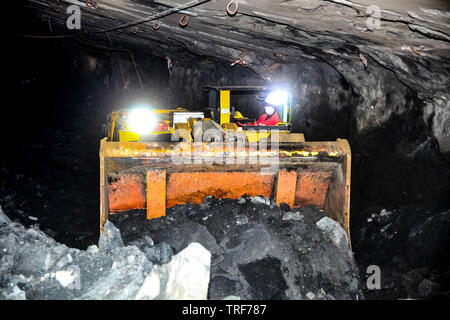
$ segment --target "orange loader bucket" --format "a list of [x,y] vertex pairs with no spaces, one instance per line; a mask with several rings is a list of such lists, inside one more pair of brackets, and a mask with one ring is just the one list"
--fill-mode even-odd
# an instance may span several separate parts
[[[276,200],[276,204],[287,203],[292,209],[307,206],[322,209],[327,216],[339,222],[346,231],[350,242],[349,222],[351,153],[349,144],[345,139],[329,142],[280,143],[276,150],[224,149],[218,149],[210,143],[203,142],[199,145],[194,143],[150,142],[111,142],[104,138],[100,145],[100,233],[110,213],[111,214],[133,209],[146,209],[148,219],[164,216],[167,208],[190,202],[200,204],[206,196],[236,199],[242,196],[262,196]],[[174,158],[175,150],[187,151],[182,157]],[[211,161],[218,154],[223,155],[222,161]]]

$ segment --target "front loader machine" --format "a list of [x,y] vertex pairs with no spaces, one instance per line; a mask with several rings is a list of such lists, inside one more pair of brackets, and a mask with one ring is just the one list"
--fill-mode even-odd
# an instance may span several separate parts
[[244,147],[219,146],[213,142],[145,142],[113,141],[103,138],[100,145],[100,233],[109,215],[133,209],[145,209],[148,220],[164,216],[167,208],[190,202],[200,204],[206,196],[236,199],[242,196],[263,196],[275,200],[277,204],[286,203],[293,209],[307,206],[318,208],[331,218],[339,222],[346,232],[350,243],[349,219],[351,152],[347,140],[343,139],[327,142],[284,142],[266,148],[260,145],[252,149],[247,142]]

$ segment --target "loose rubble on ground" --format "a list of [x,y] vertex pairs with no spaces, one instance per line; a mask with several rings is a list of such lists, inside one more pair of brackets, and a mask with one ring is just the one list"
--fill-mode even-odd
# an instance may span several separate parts
[[111,215],[97,245],[90,245],[87,250],[70,248],[53,240],[35,226],[27,228],[10,220],[4,213],[0,211],[0,298],[5,299],[353,299],[363,298],[359,285],[358,271],[347,241],[346,234],[340,226],[319,211],[307,208],[296,211],[280,208],[264,198],[217,199],[209,197],[200,205],[182,205],[169,209],[166,217],[147,221],[144,213],[136,211]]
[[191,243],[183,250],[175,255],[169,254],[162,258],[160,254],[165,250],[164,246],[155,246],[147,244],[145,253],[133,245],[124,246],[119,230],[110,222],[106,223],[104,232],[97,245],[92,245],[86,250],[70,248],[51,239],[36,227],[26,228],[19,224],[13,222],[0,210],[0,299],[118,299],[206,299],[209,281],[210,254],[201,244]]
[[110,218],[121,230],[125,244],[139,243],[141,237],[150,237],[157,243],[163,242],[171,246],[175,253],[183,250],[192,242],[198,242],[211,252],[211,278],[208,295],[209,299],[223,299],[231,296],[243,299],[356,299],[362,297],[358,284],[358,271],[349,247],[346,233],[339,225],[319,211],[308,207],[291,212],[288,207],[280,208],[268,199],[261,197],[247,197],[236,200],[207,197],[201,205],[182,205],[169,209],[167,216],[149,221],[145,217],[145,213],[137,211],[112,215]]

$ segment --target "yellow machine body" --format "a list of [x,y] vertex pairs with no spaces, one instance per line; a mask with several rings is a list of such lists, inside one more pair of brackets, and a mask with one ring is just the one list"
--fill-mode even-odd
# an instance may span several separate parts
[[231,111],[230,107],[230,91],[228,90],[223,90],[221,91],[220,92],[220,125],[230,123],[230,115]]

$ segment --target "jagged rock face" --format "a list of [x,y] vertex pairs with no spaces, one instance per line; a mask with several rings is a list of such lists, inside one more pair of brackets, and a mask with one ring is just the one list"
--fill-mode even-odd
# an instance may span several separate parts
[[[287,70],[293,65],[305,66],[308,60],[323,61],[340,73],[354,86],[361,89],[359,77],[383,68],[393,72],[397,78],[422,99],[433,101],[437,108],[448,108],[449,44],[449,4],[445,1],[373,1],[365,0],[356,2],[340,0],[325,1],[311,0],[274,2],[269,0],[240,2],[236,16],[229,16],[226,12],[226,4],[218,1],[191,1],[184,4],[169,0],[145,1],[99,1],[95,7],[89,8],[81,1],[61,1],[62,11],[53,12],[54,0],[27,1],[28,2],[31,16],[38,20],[48,11],[51,16],[50,21],[42,25],[59,35],[73,34],[66,26],[68,15],[66,9],[68,5],[77,5],[81,8],[83,38],[99,44],[148,52],[162,58],[169,57],[174,66],[184,68],[194,61],[201,59],[227,65],[242,57],[247,68],[256,72],[263,80],[271,82],[285,82]],[[158,15],[169,10],[184,8],[186,4],[190,7],[186,10],[162,17]],[[178,24],[182,14],[189,16],[188,25],[183,28]],[[157,19],[134,25],[136,21],[150,17]],[[161,24],[156,31],[154,20]],[[369,97],[362,92],[363,97]]]

